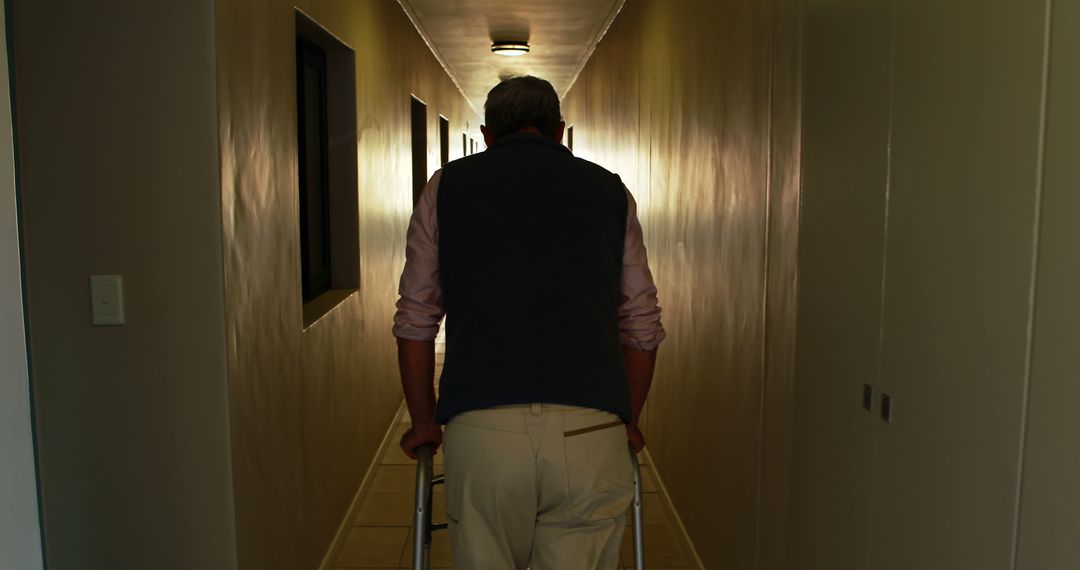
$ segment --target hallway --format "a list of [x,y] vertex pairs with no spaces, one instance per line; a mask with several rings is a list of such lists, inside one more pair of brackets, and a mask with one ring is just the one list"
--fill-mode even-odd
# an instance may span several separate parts
[[[413,467],[396,446],[406,423],[392,324],[417,191],[444,165],[482,151],[486,91],[505,77],[534,73],[550,80],[560,98],[570,152],[617,174],[636,203],[666,332],[644,414],[647,544],[650,567],[713,570],[1053,570],[1080,567],[1080,349],[1080,223],[1080,3],[1059,0],[198,0],[5,0],[11,127],[0,160],[1,349],[0,504],[16,506],[0,514],[0,570],[161,570],[322,570],[407,567]],[[507,308],[505,339],[552,349],[560,335],[539,335]],[[447,535],[435,536],[435,567],[448,567]]]

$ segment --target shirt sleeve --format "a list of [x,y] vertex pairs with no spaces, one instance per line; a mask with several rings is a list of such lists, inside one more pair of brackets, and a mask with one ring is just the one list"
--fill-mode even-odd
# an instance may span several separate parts
[[399,299],[396,304],[397,310],[394,317],[393,336],[403,339],[421,341],[432,341],[438,336],[440,322],[445,313],[439,270],[437,204],[437,193],[442,170],[435,173],[425,187],[413,212],[408,229],[406,243],[406,261],[399,285]]
[[621,344],[641,350],[653,350],[667,337],[660,320],[661,312],[658,302],[657,291],[648,264],[642,229],[637,216],[637,205],[630,192],[626,190],[628,206],[621,285],[622,301],[618,309]]

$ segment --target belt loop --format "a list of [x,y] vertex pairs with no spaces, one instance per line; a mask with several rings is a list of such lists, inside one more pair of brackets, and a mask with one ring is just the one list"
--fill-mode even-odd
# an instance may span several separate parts
[[531,415],[538,416],[542,414],[542,403],[532,403],[530,407]]

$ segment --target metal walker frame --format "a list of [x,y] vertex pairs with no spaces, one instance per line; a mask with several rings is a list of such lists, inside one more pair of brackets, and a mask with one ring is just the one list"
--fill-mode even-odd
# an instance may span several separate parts
[[[429,444],[417,448],[417,467],[413,524],[413,570],[428,570],[430,566],[430,554],[431,536],[433,531],[447,529],[448,523],[433,523],[431,519],[433,486],[445,483],[445,476],[433,474],[433,449]],[[633,537],[634,543],[634,570],[645,570],[643,503],[643,495],[639,462],[636,454],[631,452],[633,469],[634,491],[632,506]]]

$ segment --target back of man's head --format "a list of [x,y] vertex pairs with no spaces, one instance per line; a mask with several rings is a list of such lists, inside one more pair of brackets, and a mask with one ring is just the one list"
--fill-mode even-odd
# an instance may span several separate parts
[[509,78],[501,82],[489,91],[485,105],[485,125],[494,140],[530,127],[537,129],[543,135],[558,139],[561,122],[561,114],[558,96],[551,84],[546,80],[531,76]]

